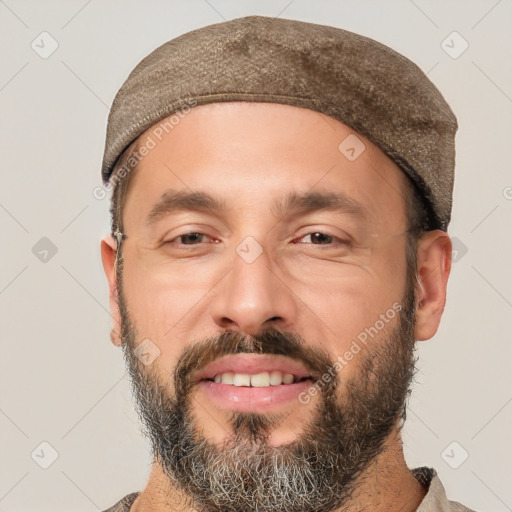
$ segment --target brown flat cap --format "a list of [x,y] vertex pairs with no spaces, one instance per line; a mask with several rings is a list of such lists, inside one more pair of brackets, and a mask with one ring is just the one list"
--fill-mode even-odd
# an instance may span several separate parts
[[159,121],[193,102],[197,105],[217,102],[244,101],[280,103],[319,111],[344,123],[373,142],[397,164],[416,184],[431,210],[431,227],[446,230],[451,216],[455,155],[454,141],[457,124],[454,114],[436,87],[414,63],[388,47],[369,38],[334,27],[278,18],[248,16],[208,26],[186,33],[160,46],[138,64],[117,93],[109,115],[102,171],[103,181],[107,184],[117,161],[125,149],[146,130]]

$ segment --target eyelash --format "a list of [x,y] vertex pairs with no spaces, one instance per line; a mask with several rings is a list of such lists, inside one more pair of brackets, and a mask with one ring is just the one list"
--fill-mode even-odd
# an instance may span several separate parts
[[[347,246],[351,243],[346,240],[340,239],[340,238],[321,231],[312,231],[300,237],[299,240],[311,235],[315,234],[319,234],[324,235],[333,239],[337,241],[337,244],[318,244],[308,243],[308,245],[312,245],[320,247],[328,248],[332,248],[338,246]],[[164,245],[176,245],[180,248],[191,247],[196,247],[202,244],[199,243],[197,244],[190,244],[176,243],[175,240],[179,239],[188,235],[194,234],[204,236],[211,238],[207,235],[203,233],[199,232],[189,232],[178,236],[173,239],[168,241],[163,241]]]

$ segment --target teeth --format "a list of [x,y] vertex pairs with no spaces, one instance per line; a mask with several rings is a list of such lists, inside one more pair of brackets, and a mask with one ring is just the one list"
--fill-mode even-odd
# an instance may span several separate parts
[[283,377],[283,384],[292,384],[294,379],[292,374],[284,374]]
[[249,374],[240,374],[236,373],[235,375],[234,373],[234,380],[233,384],[236,386],[250,386],[250,382],[251,378]]
[[272,371],[270,372],[262,372],[254,375],[239,373],[228,372],[215,375],[214,380],[215,383],[220,383],[237,386],[254,387],[262,387],[275,386],[283,384],[292,384],[294,380],[294,375],[287,373],[284,374],[279,371]]
[[281,372],[279,371],[272,371],[270,374],[270,385],[280,385],[282,382],[283,376]]
[[234,374],[230,372],[228,372],[221,375],[221,382],[224,384],[228,384],[233,385],[234,383]]
[[270,383],[270,377],[268,372],[265,372],[254,375],[251,376],[251,386],[256,387],[268,387]]

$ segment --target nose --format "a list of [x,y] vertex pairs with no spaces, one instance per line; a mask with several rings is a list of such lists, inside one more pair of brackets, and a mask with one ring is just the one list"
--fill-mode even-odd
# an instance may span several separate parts
[[215,323],[225,329],[237,329],[247,335],[255,335],[260,331],[266,328],[272,327],[284,329],[294,323],[297,310],[297,303],[293,293],[277,270],[272,270],[270,260],[264,250],[254,261],[248,262],[237,254],[234,258],[233,266],[218,286],[212,300],[209,310]]

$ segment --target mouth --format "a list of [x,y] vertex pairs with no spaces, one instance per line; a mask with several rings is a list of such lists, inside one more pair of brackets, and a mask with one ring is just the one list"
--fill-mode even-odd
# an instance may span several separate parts
[[265,413],[298,400],[298,395],[312,385],[313,378],[303,364],[297,361],[281,356],[250,354],[239,354],[231,356],[225,356],[209,364],[197,374],[195,382],[199,388],[213,404],[222,409],[235,410],[241,412]]

